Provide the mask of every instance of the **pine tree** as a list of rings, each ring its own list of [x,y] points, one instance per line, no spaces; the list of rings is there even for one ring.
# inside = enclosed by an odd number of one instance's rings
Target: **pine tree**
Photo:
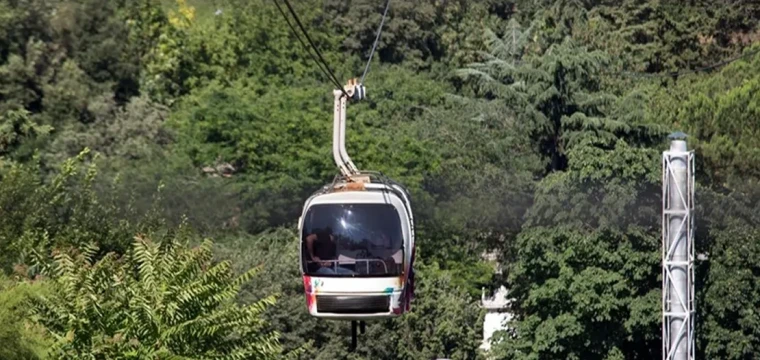
[[[613,147],[616,139],[622,136],[632,136],[644,129],[637,124],[643,117],[643,106],[635,106],[631,103],[643,100],[635,94],[622,99],[602,90],[598,77],[607,59],[602,52],[588,50],[569,39],[559,44],[552,45],[543,55],[530,55],[520,58],[520,54],[530,43],[528,37],[523,35],[516,41],[510,42],[510,37],[506,36],[499,40],[493,39],[489,45],[486,61],[472,64],[458,71],[459,75],[472,82],[480,97],[504,102],[517,112],[517,117],[531,136],[539,152],[548,158],[547,171],[564,170],[567,165],[567,151],[579,144],[591,144],[608,148]],[[637,108],[633,113],[619,110]]]

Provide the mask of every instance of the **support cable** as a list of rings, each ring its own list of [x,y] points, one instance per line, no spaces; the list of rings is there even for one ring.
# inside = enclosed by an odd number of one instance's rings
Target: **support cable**
[[[332,83],[337,87],[340,87],[340,84],[335,82],[334,78],[330,76],[329,72],[324,68],[322,63],[318,59],[310,50],[310,49],[302,39],[299,35],[295,27],[291,22],[287,15],[277,1],[278,0],[272,0],[284,18],[287,24],[297,39],[316,64],[320,70],[328,79]]]
[[[324,66],[327,71],[328,76],[331,78],[334,83],[342,92],[346,97],[350,99],[350,97],[337,79],[333,72],[314,43],[298,17],[296,13],[291,5],[288,0],[283,0],[286,6],[292,15],[296,23],[301,30],[314,51],[321,62]]]
[[[384,12],[380,24],[376,33],[376,37],[373,45],[366,65],[362,76],[360,82],[362,85],[366,76],[368,72],[372,59],[380,38],[389,7],[390,3],[390,0],[387,0],[386,3]]]

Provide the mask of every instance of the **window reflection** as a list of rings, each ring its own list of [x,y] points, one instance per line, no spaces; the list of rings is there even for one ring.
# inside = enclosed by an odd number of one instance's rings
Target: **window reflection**
[[[401,273],[403,258],[403,237],[399,215],[394,206],[389,204],[323,204],[311,206],[305,215],[302,238],[303,243],[304,271],[309,275],[328,276],[396,276]]]

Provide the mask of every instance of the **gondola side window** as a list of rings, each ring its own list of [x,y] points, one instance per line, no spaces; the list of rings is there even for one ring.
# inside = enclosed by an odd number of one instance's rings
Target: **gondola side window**
[[[387,204],[321,204],[311,206],[304,218],[302,241],[304,272],[310,275],[323,276],[342,276],[357,277],[396,276],[401,273],[403,261],[403,235],[399,213],[393,205]]]

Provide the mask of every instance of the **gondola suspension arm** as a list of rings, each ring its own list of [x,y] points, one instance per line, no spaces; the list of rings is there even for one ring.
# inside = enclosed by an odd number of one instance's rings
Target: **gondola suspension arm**
[[[353,100],[362,100],[365,96],[365,87],[361,84],[357,83],[356,79],[350,79],[344,88],[346,93],[337,89],[333,91],[334,97],[334,113],[333,136],[333,157],[336,164],[344,176],[348,177],[359,174],[359,171],[350,158],[346,150],[345,143],[346,121],[346,107],[349,99],[346,95],[350,96]]]

